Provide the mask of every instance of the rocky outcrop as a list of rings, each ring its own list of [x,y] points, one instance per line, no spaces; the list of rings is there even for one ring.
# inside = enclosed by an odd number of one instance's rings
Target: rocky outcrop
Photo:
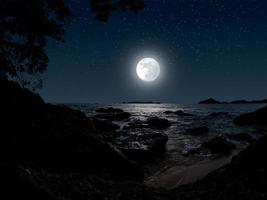
[[[148,129],[136,130],[137,129],[129,131],[125,132],[125,131],[120,133],[120,138],[119,136],[116,140],[116,146],[127,156],[132,159],[136,161],[147,162],[152,160],[160,156],[164,153],[165,153],[166,148],[165,147],[166,143],[168,140],[168,136],[162,133],[157,133],[152,131]]]
[[[0,100],[1,112],[1,129],[0,152],[2,160],[10,160],[21,163],[30,163],[37,168],[41,168],[54,173],[85,173],[108,177],[115,180],[123,180],[142,181],[143,175],[143,169],[136,163],[130,160],[115,147],[101,140],[98,129],[116,129],[115,125],[105,122],[95,121],[91,118],[86,117],[84,113],[64,106],[53,105],[44,103],[40,97],[32,93],[26,89],[23,89],[15,83],[9,82],[2,82],[0,86],[4,93]]]
[[[202,148],[207,149],[212,153],[215,154],[229,154],[231,153],[234,148],[235,150],[235,145],[232,143],[226,140],[225,138],[221,137],[215,137],[209,141],[202,144]]]
[[[226,116],[230,114],[227,112],[214,112],[212,113],[208,116],[217,117],[222,116]]]
[[[184,117],[189,116],[193,116],[195,115],[188,113],[183,112],[185,111],[179,110],[175,111],[171,111],[167,110],[169,111],[164,111],[164,114],[170,114],[179,116]]]
[[[252,125],[267,126],[267,107],[264,107],[262,108],[250,113],[243,114],[239,116],[234,119],[234,123],[238,125]]]
[[[170,127],[171,126],[171,122],[169,120],[156,117],[151,117],[147,119],[146,123],[147,123],[149,128],[156,129],[166,129]]]
[[[250,135],[246,133],[240,133],[236,134],[227,134],[227,137],[231,140],[237,141],[240,142],[244,142],[251,143],[255,141],[255,139]]]
[[[171,126],[171,122],[169,120],[157,117],[149,117],[146,121],[142,121],[138,119],[135,119],[128,123],[128,125],[124,127],[124,130],[141,129],[147,128],[152,129],[156,129],[154,130],[161,129],[166,129],[170,127]]]
[[[127,125],[122,128],[125,130],[129,130],[138,129],[149,128],[148,124],[145,122],[138,119],[133,119],[135,120],[130,121]]]

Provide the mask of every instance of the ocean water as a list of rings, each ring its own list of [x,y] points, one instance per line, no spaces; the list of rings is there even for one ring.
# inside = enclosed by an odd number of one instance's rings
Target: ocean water
[[[197,154],[189,154],[190,151],[199,147],[203,142],[207,141],[216,136],[224,136],[228,134],[247,133],[256,138],[260,136],[262,131],[255,127],[241,127],[234,124],[233,119],[240,114],[250,112],[265,106],[265,104],[219,104],[205,105],[193,104],[189,105],[177,104],[101,104],[67,104],[69,107],[80,110],[88,116],[94,116],[96,108],[109,107],[120,108],[131,113],[131,118],[126,121],[122,121],[114,122],[121,126],[121,128],[131,121],[137,119],[144,120],[149,117],[154,116],[167,119],[172,122],[172,126],[165,130],[160,130],[164,133],[167,134],[169,139],[166,146],[166,153],[164,157],[157,160],[153,163],[150,163],[148,167],[151,173],[175,166],[188,166],[212,157],[212,155],[203,153]],[[208,135],[200,136],[194,136],[185,133],[187,129],[200,126],[206,126],[210,130]],[[173,111],[180,110],[195,115],[193,116],[186,116],[184,117],[173,114],[165,114],[163,113],[168,110]],[[229,114],[215,117],[209,115],[215,112],[226,112]],[[237,147],[242,150],[248,144],[238,143],[234,141],[231,142],[236,143]]]

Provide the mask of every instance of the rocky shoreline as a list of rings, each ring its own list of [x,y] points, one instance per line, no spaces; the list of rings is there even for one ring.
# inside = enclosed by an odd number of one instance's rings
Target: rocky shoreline
[[[95,116],[88,117],[82,112],[63,106],[47,104],[37,95],[21,87],[15,83],[1,80],[0,85],[2,94],[1,101],[1,137],[0,182],[3,193],[9,199],[72,200],[89,199],[104,200],[170,199],[251,199],[264,199],[266,194],[264,187],[266,183],[266,164],[262,158],[267,146],[266,135],[256,141],[245,133],[236,134],[225,137],[215,137],[204,143],[196,150],[188,153],[198,153],[207,151],[219,156],[229,156],[235,149],[234,141],[242,141],[252,144],[232,159],[229,164],[217,170],[200,180],[180,187],[169,190],[150,187],[144,183],[145,171],[145,163],[159,158],[165,154],[168,136],[161,131],[171,127],[173,123],[166,119],[153,116],[143,121],[130,119],[131,114],[120,109],[114,108],[103,108],[96,110]],[[239,125],[254,125],[264,127],[267,123],[267,109],[263,108],[253,113],[241,115],[233,121]],[[189,129],[186,134],[197,135],[208,134],[209,128],[202,126]],[[172,114],[191,118],[193,114],[179,111],[166,111],[165,115]],[[127,126],[122,128],[115,123],[118,119],[127,122]],[[228,113],[214,113],[210,117],[220,117]]]

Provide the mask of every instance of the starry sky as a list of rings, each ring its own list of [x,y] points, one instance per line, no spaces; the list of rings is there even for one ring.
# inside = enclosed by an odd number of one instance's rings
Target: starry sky
[[[145,0],[146,7],[137,15],[130,12],[113,12],[106,23],[94,20],[94,15],[90,10],[87,0],[68,0],[73,14],[66,23],[65,43],[50,42],[47,50],[50,60],[48,69],[44,76],[44,85],[40,92],[41,96],[48,102],[91,103],[111,103],[127,101],[157,101],[175,103],[194,103],[209,97],[213,97],[222,100],[249,99],[258,99],[267,98],[267,0]],[[137,78],[135,68],[139,60],[145,57],[151,57],[156,59],[160,64],[162,72],[159,79],[151,83],[146,83]]]

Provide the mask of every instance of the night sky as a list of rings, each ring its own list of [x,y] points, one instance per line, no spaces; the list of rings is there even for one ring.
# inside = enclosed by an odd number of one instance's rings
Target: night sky
[[[66,22],[65,44],[51,42],[47,49],[50,60],[48,69],[44,76],[44,85],[40,92],[46,101],[52,102],[95,103],[110,103],[126,101],[156,101],[178,103],[194,103],[205,98],[212,97],[222,100],[249,99],[258,99],[267,98],[267,0],[145,0],[146,8],[137,15],[130,12],[113,12],[107,23],[96,21],[93,14],[90,10],[87,0],[70,0],[73,17]],[[154,82],[146,83],[137,78],[135,71],[136,64],[142,57],[153,57],[160,63],[162,72],[159,79]]]

